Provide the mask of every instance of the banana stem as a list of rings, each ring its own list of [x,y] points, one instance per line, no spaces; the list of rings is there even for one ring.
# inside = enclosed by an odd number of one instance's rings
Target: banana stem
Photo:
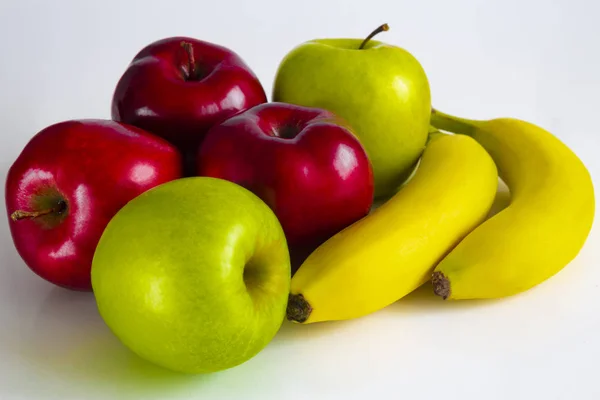
[[[471,136],[475,133],[476,129],[475,124],[478,122],[470,120],[452,116],[441,112],[435,109],[432,109],[430,123],[433,127],[447,131],[455,133],[463,134]]]
[[[286,314],[287,314],[287,319],[294,322],[302,323],[306,321],[310,315],[312,311],[312,307],[304,298],[303,294],[290,294],[289,296]]]
[[[445,300],[450,296],[451,292],[451,287],[450,282],[446,276],[441,272],[437,271],[433,273],[431,281],[435,294],[441,297]]]

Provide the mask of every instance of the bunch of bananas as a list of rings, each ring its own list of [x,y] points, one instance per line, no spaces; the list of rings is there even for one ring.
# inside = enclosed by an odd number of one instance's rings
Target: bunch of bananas
[[[499,298],[516,294],[531,288],[554,275],[569,263],[580,251],[591,229],[595,205],[593,186],[589,172],[577,156],[557,138],[542,128],[524,121],[505,118],[486,121],[475,121],[454,117],[432,110],[431,126],[454,134],[432,133],[413,177],[390,199],[366,217],[345,229],[320,246],[304,263],[293,277],[287,312],[288,319],[300,323],[357,318],[381,309],[398,300],[430,280],[435,294],[445,299]],[[497,190],[498,175],[511,191],[511,205],[487,220]]]

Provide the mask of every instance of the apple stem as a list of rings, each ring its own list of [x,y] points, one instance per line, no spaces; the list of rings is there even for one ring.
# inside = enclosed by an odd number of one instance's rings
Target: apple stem
[[[56,213],[59,214],[63,212],[66,208],[66,203],[63,201],[59,201],[56,206],[51,208],[38,211],[30,211],[18,210],[12,213],[10,217],[14,222],[19,221],[25,219],[34,219],[43,216]]]
[[[382,32],[390,30],[389,29],[389,24],[385,23],[383,24],[377,28],[366,37],[361,44],[358,49],[360,50],[364,48],[364,47],[373,37]]]
[[[286,312],[288,320],[295,322],[302,323],[306,321],[310,315],[312,311],[312,307],[306,300],[302,294],[290,294],[288,300],[287,310]]]
[[[435,294],[441,297],[445,300],[450,296],[451,287],[449,279],[441,272],[437,271],[432,274],[432,283],[433,289]]]
[[[198,75],[197,73],[196,62],[193,49],[193,44],[189,42],[181,42],[181,46],[185,51],[187,55],[188,61],[188,66],[187,70],[183,70],[187,80],[195,80]]]

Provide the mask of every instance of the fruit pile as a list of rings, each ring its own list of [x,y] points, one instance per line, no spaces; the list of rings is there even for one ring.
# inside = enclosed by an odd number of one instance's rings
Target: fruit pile
[[[28,267],[41,277],[64,288],[93,291],[101,317],[116,336],[137,355],[166,368],[189,373],[214,372],[242,364],[263,349],[276,334],[285,318],[300,324],[356,318],[384,308],[429,281],[435,294],[445,299],[499,298],[525,291],[557,273],[579,253],[591,228],[595,204],[591,177],[579,158],[553,135],[531,123],[505,118],[479,122],[447,115],[432,108],[428,80],[419,62],[404,49],[372,39],[388,27],[383,24],[365,39],[323,39],[306,42],[288,53],[279,66],[270,103],[256,75],[235,52],[218,45],[179,36],[152,43],[135,56],[116,86],[112,105],[112,120],[72,120],[52,125],[34,136],[11,167],[6,180],[6,204],[14,245]],[[509,206],[490,218],[489,213],[497,191],[498,176],[505,181],[513,196]]]

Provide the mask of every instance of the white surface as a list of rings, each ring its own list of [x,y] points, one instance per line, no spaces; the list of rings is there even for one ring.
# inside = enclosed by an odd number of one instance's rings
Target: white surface
[[[443,303],[423,290],[371,316],[348,322],[301,326],[287,324],[264,352],[240,367],[210,376],[189,377],[171,374],[140,361],[119,344],[99,318],[92,295],[67,292],[42,281],[27,269],[14,250],[5,221],[0,228],[0,399],[300,399],[548,399],[600,400],[600,387],[597,383],[600,352],[600,233],[597,224],[580,256],[557,276],[529,292],[502,301]],[[435,106],[444,111],[470,117],[512,116],[530,120],[549,129],[575,150],[591,171],[596,187],[600,189],[600,131],[594,118],[600,105],[600,24],[600,3],[591,0],[371,1],[360,0],[244,1],[50,1],[1,0],[0,5],[0,168],[2,176],[30,137],[48,124],[69,118],[109,117],[109,105],[115,84],[131,58],[142,47],[157,38],[183,34],[215,42],[235,49],[255,70],[269,93],[278,62],[295,44],[317,37],[362,37],[381,22],[389,22],[392,30],[379,38],[407,48],[422,62],[430,78]]]

